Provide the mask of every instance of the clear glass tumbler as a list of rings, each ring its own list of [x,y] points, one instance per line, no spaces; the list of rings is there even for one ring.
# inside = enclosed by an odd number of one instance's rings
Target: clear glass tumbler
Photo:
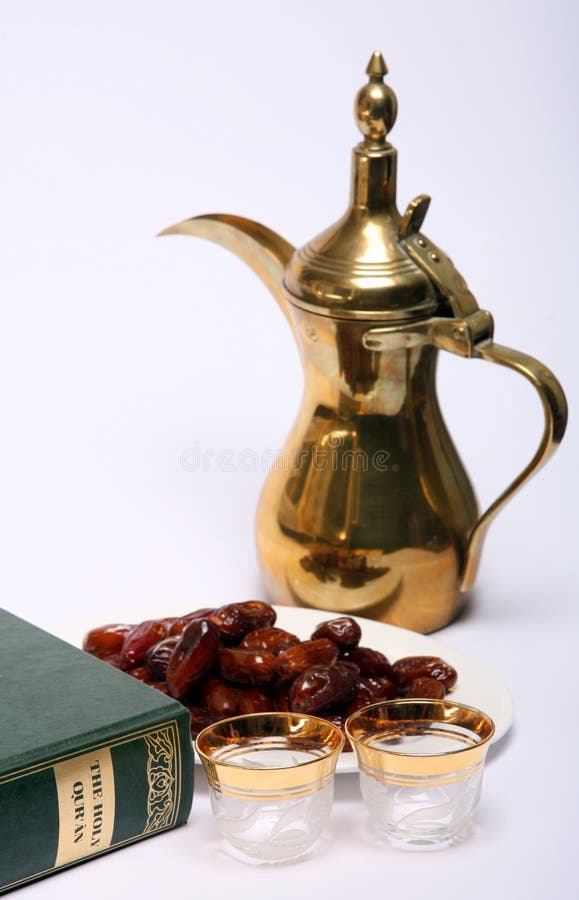
[[[386,701],[359,710],[347,719],[346,731],[358,759],[361,792],[374,825],[394,843],[407,847],[425,848],[431,845],[443,846],[453,842],[469,825],[480,797],[483,767],[490,740],[494,732],[494,724],[487,715],[471,707],[445,700],[411,699]]]
[[[196,746],[209,781],[212,808],[221,834],[238,850],[255,859],[266,862],[288,861],[304,854],[312,847],[328,823],[333,799],[333,781],[336,764],[345,740],[339,729],[328,721],[303,714],[274,712],[233,717],[209,726],[198,735]]]

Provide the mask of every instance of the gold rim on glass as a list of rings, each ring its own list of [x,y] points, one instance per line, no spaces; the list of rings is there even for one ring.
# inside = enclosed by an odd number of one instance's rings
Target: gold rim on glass
[[[373,777],[402,784],[415,779],[437,777],[446,782],[458,781],[471,776],[482,767],[495,728],[491,718],[476,708],[446,700],[412,699],[400,699],[377,703],[357,711],[346,720],[345,729],[357,757],[360,769]],[[400,738],[426,734],[430,736],[445,738],[461,745],[445,752],[424,755],[406,752],[398,748]]]
[[[228,796],[250,798],[259,801],[268,801],[308,795],[320,789],[332,780],[338,758],[344,744],[344,736],[338,727],[326,720],[313,716],[296,713],[267,712],[231,717],[206,727],[197,737],[196,748],[204,767],[210,786],[215,790]],[[256,766],[249,762],[245,766],[241,757],[249,751],[285,750],[293,748],[297,751],[307,752],[312,758],[281,767]]]

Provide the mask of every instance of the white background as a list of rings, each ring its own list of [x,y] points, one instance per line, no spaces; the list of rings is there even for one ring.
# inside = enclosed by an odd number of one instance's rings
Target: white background
[[[371,51],[383,49],[401,108],[391,141],[399,148],[399,204],[424,191],[434,196],[425,231],[455,259],[481,304],[495,314],[497,340],[535,355],[554,369],[568,392],[572,413],[577,399],[577,271],[578,21],[573,2],[255,2],[20,2],[0,2],[0,547],[1,605],[44,627],[80,639],[85,628],[105,620],[129,620],[264,595],[253,550],[253,515],[264,472],[191,471],[182,461],[193,448],[266,451],[280,447],[300,401],[301,370],[287,325],[261,283],[225,250],[189,239],[153,237],[163,226],[204,211],[231,212],[260,220],[300,245],[342,214],[348,195],[350,148],[359,140],[350,109]],[[201,777],[189,826],[23,889],[22,896],[65,897],[212,895],[254,896],[256,890],[291,898],[308,893],[342,896],[376,891],[403,898],[572,897],[576,885],[567,881],[577,829],[577,556],[576,430],[574,420],[557,456],[500,516],[490,533],[473,602],[463,617],[438,636],[496,669],[513,691],[517,717],[514,731],[492,753],[475,831],[465,844],[446,852],[409,856],[370,841],[354,775],[339,778],[332,833],[316,857],[287,868],[250,869],[226,856],[213,828]],[[447,357],[441,361],[439,389],[445,414],[484,504],[527,462],[541,434],[540,404],[522,378],[482,363]]]

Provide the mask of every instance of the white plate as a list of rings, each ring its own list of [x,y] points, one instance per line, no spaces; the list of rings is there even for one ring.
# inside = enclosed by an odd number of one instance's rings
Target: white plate
[[[458,675],[457,684],[451,694],[452,699],[475,707],[489,714],[495,723],[494,743],[504,736],[511,726],[513,719],[513,704],[511,696],[507,688],[493,671],[454,648],[440,642],[435,638],[364,618],[353,616],[362,629],[361,645],[381,651],[392,662],[403,656],[418,655],[440,656],[456,668]],[[276,624],[303,639],[308,639],[318,623],[337,617],[338,613],[326,613],[315,610],[290,607],[276,606],[277,617]],[[78,646],[83,633],[96,624],[70,620],[54,632]],[[337,773],[349,773],[358,771],[354,753],[341,754],[337,767]],[[154,617],[156,611],[150,611],[150,617]],[[195,762],[200,764],[196,753]],[[143,610],[143,618],[147,611]]]

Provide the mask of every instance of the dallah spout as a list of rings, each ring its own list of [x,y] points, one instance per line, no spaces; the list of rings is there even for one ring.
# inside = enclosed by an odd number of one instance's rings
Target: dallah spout
[[[208,239],[226,248],[243,260],[263,281],[277,301],[293,330],[288,303],[283,290],[283,279],[285,270],[295,248],[278,234],[261,224],[245,218],[226,214],[208,214],[184,220],[161,231],[160,236],[171,234],[181,234]]]

